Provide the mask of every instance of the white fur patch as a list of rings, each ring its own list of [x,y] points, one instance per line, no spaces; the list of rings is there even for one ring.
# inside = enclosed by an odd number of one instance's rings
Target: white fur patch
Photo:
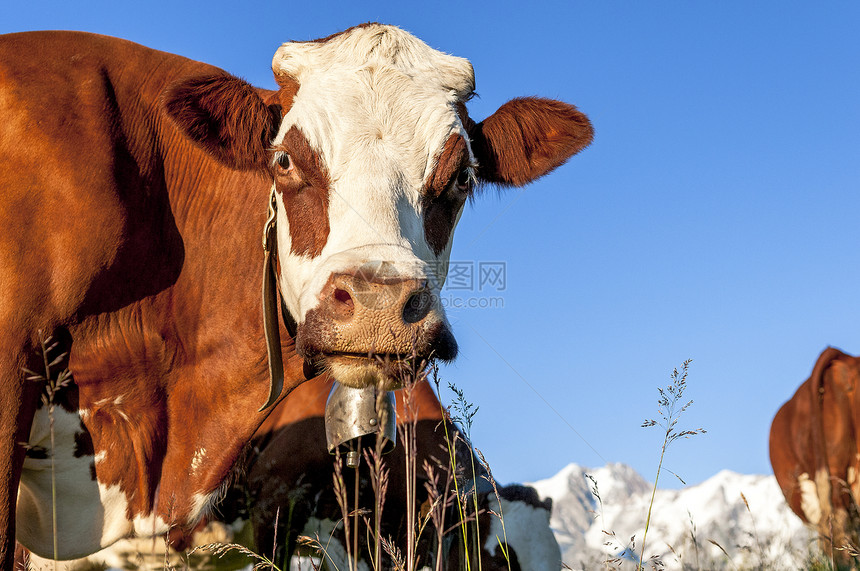
[[[106,452],[102,450],[94,456],[75,457],[75,434],[81,431],[81,415],[67,412],[58,406],[54,411],[54,436],[55,440],[54,469],[55,477],[52,483],[50,419],[46,406],[36,412],[31,430],[29,445],[44,447],[48,452],[47,459],[29,458],[25,459],[18,495],[16,518],[18,540],[33,553],[44,558],[54,559],[52,490],[56,491],[57,530],[58,558],[63,559],[74,559],[86,556],[132,534],[147,535],[165,533],[168,528],[163,519],[153,515],[135,517],[133,521],[128,520],[128,501],[125,492],[117,485],[105,485],[92,479],[91,464],[106,461]],[[120,404],[122,397],[115,399],[105,399],[105,403]]]
[[[515,551],[519,563],[522,569],[557,569],[561,564],[561,555],[560,548],[549,525],[551,513],[545,509],[517,501],[512,502],[501,499],[501,513],[504,520],[504,530],[498,517],[493,516],[491,527],[484,544],[484,549],[494,555],[499,552],[499,542],[507,540],[507,544]],[[499,503],[493,494],[488,504],[492,511],[499,513]]]
[[[798,485],[800,489],[801,503],[801,508],[807,520],[813,525],[817,525],[821,519],[822,513],[821,507],[818,496],[817,487],[814,481],[810,478],[808,473],[803,473],[798,478]]]
[[[199,469],[202,465],[207,453],[205,448],[199,448],[195,450],[195,451],[191,461],[191,469],[192,475],[196,475]]]
[[[40,557],[34,553],[30,553],[28,571],[78,571],[83,568],[87,568],[87,560],[57,561]]]
[[[195,517],[198,514],[202,514],[211,507],[216,498],[216,494],[212,493],[195,493],[192,498],[192,513]]]
[[[45,558],[53,558],[52,489],[56,491],[58,556],[62,559],[73,559],[94,552],[131,532],[132,528],[126,517],[127,500],[118,486],[106,487],[92,480],[91,463],[105,458],[89,456],[75,457],[75,433],[81,431],[80,416],[57,407],[54,411],[54,429],[55,443],[54,462],[55,484],[52,481],[50,418],[46,406],[36,412],[31,430],[29,444],[45,448],[48,452],[48,459],[26,458],[17,497],[17,539],[32,552]]]
[[[133,530],[136,535],[146,537],[165,533],[169,531],[169,527],[162,517],[151,514],[143,516],[136,516],[133,521]]]
[[[215,505],[226,495],[232,480],[228,477],[221,481],[218,487],[213,491],[195,493],[192,497],[191,511],[188,517],[189,521],[194,522],[211,515]]]
[[[421,192],[449,135],[456,133],[467,136],[454,104],[471,94],[475,82],[470,62],[434,50],[410,34],[391,26],[372,25],[347,31],[326,42],[286,43],[276,52],[272,69],[297,79],[300,87],[274,141],[278,144],[292,127],[298,127],[318,154],[330,178],[329,215],[330,234],[320,255],[313,258],[292,254],[288,220],[280,202],[277,222],[282,294],[289,309],[300,324],[319,301],[319,293],[331,274],[355,269],[370,261],[389,261],[400,275],[420,279],[435,275],[437,266],[447,263],[451,244],[437,257],[425,241]],[[439,279],[430,280],[434,289],[441,287]]]

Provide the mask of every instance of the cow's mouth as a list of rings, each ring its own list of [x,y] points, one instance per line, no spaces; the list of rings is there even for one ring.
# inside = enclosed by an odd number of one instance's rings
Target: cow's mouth
[[[325,353],[320,352],[310,360],[316,372],[327,371],[335,379],[342,384],[350,387],[359,388],[370,386],[376,386],[384,390],[394,390],[416,380],[427,369],[430,359],[416,355],[359,353],[334,351]]]
[[[440,320],[414,328],[411,335],[396,336],[370,328],[360,331],[361,335],[356,335],[354,330],[341,327],[333,320],[324,321],[317,316],[312,315],[297,327],[296,350],[310,367],[312,373],[328,372],[336,380],[344,385],[356,388],[375,386],[388,390],[402,386],[425,370],[431,360],[451,361],[455,358],[458,350],[456,342],[447,324]]]

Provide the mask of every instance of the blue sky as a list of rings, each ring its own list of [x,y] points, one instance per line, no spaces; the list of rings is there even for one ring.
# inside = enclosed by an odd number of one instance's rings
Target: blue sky
[[[725,469],[748,473],[770,473],[766,439],[773,414],[808,375],[819,352],[829,344],[860,354],[860,229],[856,220],[860,207],[860,4],[853,2],[556,2],[526,6],[520,2],[281,3],[177,2],[16,3],[4,9],[0,33],[37,29],[78,29],[118,36],[211,63],[265,87],[273,87],[270,60],[280,42],[322,37],[358,23],[373,20],[402,26],[438,49],[471,59],[476,70],[478,97],[470,105],[471,116],[482,119],[511,97],[534,94],[572,102],[589,115],[597,131],[594,144],[555,173],[521,191],[485,192],[462,217],[451,259],[476,272],[480,263],[504,263],[504,289],[496,281],[468,290],[448,291],[453,298],[504,307],[449,309],[462,357],[442,371],[443,382],[455,382],[479,408],[471,434],[503,483],[548,477],[570,462],[596,467],[608,461],[629,463],[647,478],[654,478],[661,440],[658,430],[639,428],[643,420],[656,417],[657,386],[666,386],[672,369],[691,357],[687,396],[696,401],[681,420],[680,428],[707,428],[708,434],[673,443],[664,465],[692,484]]]

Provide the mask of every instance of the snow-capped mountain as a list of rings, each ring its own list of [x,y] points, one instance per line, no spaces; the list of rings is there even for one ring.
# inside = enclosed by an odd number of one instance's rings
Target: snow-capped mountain
[[[788,508],[773,476],[746,475],[723,470],[701,484],[678,490],[658,489],[655,495],[645,549],[645,558],[659,557],[666,569],[770,568],[779,569],[800,568],[808,556],[814,536]],[[562,550],[563,561],[573,569],[599,569],[608,558],[619,557],[621,568],[633,568],[632,563],[624,563],[623,559],[639,559],[652,490],[652,486],[631,468],[622,464],[609,464],[601,468],[589,469],[571,463],[553,477],[530,484],[543,496],[553,498],[552,526]]]

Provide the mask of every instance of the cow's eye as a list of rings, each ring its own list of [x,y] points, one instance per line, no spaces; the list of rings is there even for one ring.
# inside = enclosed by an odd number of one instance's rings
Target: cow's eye
[[[284,152],[279,152],[275,158],[275,162],[278,168],[283,171],[289,171],[293,169],[294,165],[292,160],[289,154]]]
[[[471,188],[473,179],[472,172],[471,168],[466,167],[460,170],[456,178],[455,183],[457,190],[463,192],[468,192]]]

